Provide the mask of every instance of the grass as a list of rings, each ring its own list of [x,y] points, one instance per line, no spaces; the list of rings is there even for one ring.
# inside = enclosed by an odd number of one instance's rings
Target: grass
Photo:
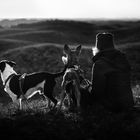
[[[36,99],[29,102],[29,109],[25,106],[24,110],[20,111],[17,109],[17,105],[11,103],[6,106],[0,105],[1,112],[0,117],[0,136],[3,136],[7,138],[17,138],[24,139],[28,138],[41,139],[63,139],[61,140],[70,139],[74,139],[78,140],[82,139],[85,140],[90,139],[94,139],[98,140],[103,139],[103,140],[111,138],[112,139],[135,139],[140,138],[139,130],[140,122],[139,116],[140,112],[135,110],[127,112],[119,113],[115,114],[107,111],[102,106],[94,107],[88,107],[88,109],[80,113],[70,112],[66,110],[62,110],[56,114],[57,109],[49,112],[48,113],[47,108],[40,109],[40,106],[44,105],[46,108],[46,103],[40,99]]]

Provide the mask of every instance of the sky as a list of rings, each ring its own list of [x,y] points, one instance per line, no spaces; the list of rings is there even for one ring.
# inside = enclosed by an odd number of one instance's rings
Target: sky
[[[63,18],[72,18],[70,19],[77,18],[104,18],[115,19],[140,18],[140,0],[0,0],[0,19],[7,18]]]

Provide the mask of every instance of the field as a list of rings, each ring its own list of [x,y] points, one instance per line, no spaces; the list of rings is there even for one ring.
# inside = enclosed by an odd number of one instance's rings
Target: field
[[[92,61],[91,62],[92,54],[91,47],[95,46],[95,37],[98,32],[110,32],[114,34],[116,48],[126,53],[129,62],[130,62],[132,69],[132,73],[131,80],[134,97],[139,96],[140,92],[140,26],[140,21],[81,21],[59,20],[47,20],[45,21],[39,21],[35,23],[26,24],[22,23],[8,28],[4,27],[0,27],[0,58],[3,59],[13,60],[17,63],[15,70],[19,73],[28,73],[40,71],[57,72],[61,71],[64,66],[61,59],[63,55],[63,48],[64,44],[68,44],[72,47],[77,47],[80,43],[82,46],[82,51],[80,57],[80,63],[81,67],[85,72],[85,76],[90,80],[91,75]],[[48,112],[47,104],[40,96],[36,95],[33,99],[29,101],[29,108],[25,104],[25,109],[22,111],[18,111],[17,105],[12,103],[11,100],[3,89],[2,82],[0,79],[0,134],[1,136],[17,138],[52,139],[58,138],[63,139],[102,139],[106,139],[110,138],[115,139],[121,138],[134,139],[140,138],[140,110],[133,110],[133,111],[116,114],[107,111],[102,107],[90,107],[86,110],[78,114],[63,110],[56,115],[56,110]],[[61,89],[60,84],[62,79],[61,77],[57,79],[57,84],[54,90],[54,96],[59,96]]]

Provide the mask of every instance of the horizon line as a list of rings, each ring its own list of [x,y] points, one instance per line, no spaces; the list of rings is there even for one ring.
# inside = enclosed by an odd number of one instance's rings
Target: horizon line
[[[54,18],[40,17],[35,17],[37,18],[33,17],[26,17],[28,18],[24,17],[17,17],[13,18],[15,17],[12,17],[8,18],[0,18],[0,21],[5,20],[19,20],[23,19],[30,20],[48,20],[46,19],[53,20],[97,20],[101,21],[99,20],[104,21],[113,20],[111,21],[115,20],[113,21],[117,20],[120,21],[118,20],[127,21],[135,21],[140,20],[140,18]]]

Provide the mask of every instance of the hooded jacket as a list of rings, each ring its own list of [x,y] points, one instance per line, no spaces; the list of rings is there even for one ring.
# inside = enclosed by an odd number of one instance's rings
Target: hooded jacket
[[[98,53],[92,58],[93,62],[92,73],[92,77],[91,82],[92,80],[92,91],[91,91],[93,99],[93,103],[94,102],[106,105],[105,106],[114,110],[119,110],[124,108],[125,109],[133,106],[134,102],[133,101],[133,97],[131,89],[130,81],[130,77],[131,69],[129,64],[124,54],[119,51],[120,50],[112,49],[107,49],[102,51],[101,51]]]

